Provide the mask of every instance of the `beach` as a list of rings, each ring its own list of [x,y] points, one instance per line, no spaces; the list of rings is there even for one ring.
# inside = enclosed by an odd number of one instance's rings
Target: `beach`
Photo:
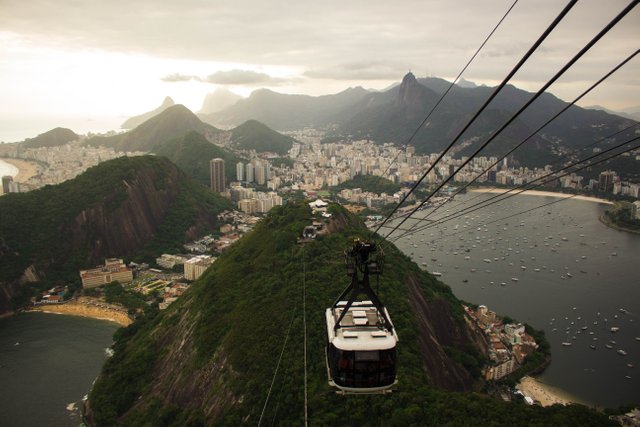
[[[565,198],[572,198],[579,200],[599,203],[611,205],[614,203],[604,199],[588,196],[554,192],[548,191],[528,190],[521,193],[521,194],[526,195],[550,197]],[[510,191],[510,189],[496,188],[475,188],[469,191],[471,192],[484,193],[492,193],[501,194]],[[515,194],[517,193],[521,190],[517,190],[512,193]]]
[[[8,164],[15,166],[18,170],[17,176],[14,176],[14,181],[24,183],[28,181],[32,177],[39,173],[39,168],[37,163],[32,162],[21,159],[11,158],[1,158],[2,161]]]
[[[528,376],[524,376],[516,387],[519,390],[525,395],[540,403],[540,405],[544,407],[556,404],[566,405],[572,403],[578,403],[575,398],[570,397],[569,395],[537,380]]]
[[[127,326],[133,322],[124,307],[108,304],[101,300],[96,298],[85,297],[81,297],[75,300],[62,304],[50,304],[35,306],[32,310],[48,313],[52,313],[79,316],[111,321],[117,323],[122,326]]]

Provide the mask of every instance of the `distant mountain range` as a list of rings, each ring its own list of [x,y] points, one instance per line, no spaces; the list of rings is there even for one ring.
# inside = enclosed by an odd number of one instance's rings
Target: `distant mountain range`
[[[277,130],[301,129],[305,127],[328,128],[330,138],[367,138],[380,143],[388,142],[405,143],[450,84],[447,80],[433,77],[418,79],[410,73],[403,78],[402,83],[381,92],[373,92],[360,88],[352,88],[337,94],[317,97],[281,94],[267,90],[256,90],[249,98],[239,101],[221,112],[200,116],[209,123],[232,126],[250,119],[258,120]],[[631,124],[631,119],[604,112],[573,106],[513,154],[512,160],[528,166],[544,165],[555,158],[559,147],[573,149],[608,135]],[[480,86],[464,81],[454,88],[411,142],[420,153],[436,152],[446,147],[495,88]],[[531,97],[532,93],[508,85],[462,137],[468,143],[457,151],[457,156],[468,155],[497,129]],[[499,155],[523,139],[568,103],[546,92],[491,144],[483,155]]]
[[[217,90],[206,95],[201,109],[198,114],[211,114],[225,109],[239,101],[243,97],[225,89],[217,89]]]

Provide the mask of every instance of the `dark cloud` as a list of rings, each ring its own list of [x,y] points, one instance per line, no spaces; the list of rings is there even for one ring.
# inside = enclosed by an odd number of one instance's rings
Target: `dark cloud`
[[[407,72],[409,67],[405,65],[401,65],[379,61],[360,61],[340,64],[330,67],[317,68],[308,70],[304,72],[305,77],[313,78],[343,80],[392,80],[397,79]]]
[[[270,83],[275,80],[269,75],[265,73],[262,73],[249,70],[244,70],[234,69],[236,70],[224,71],[220,71],[210,75],[205,80],[206,82],[223,85],[243,85],[266,84]]]

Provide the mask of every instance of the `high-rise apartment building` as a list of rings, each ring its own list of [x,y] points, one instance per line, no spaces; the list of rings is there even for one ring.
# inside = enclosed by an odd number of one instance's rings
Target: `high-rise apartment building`
[[[225,188],[225,167],[224,160],[220,158],[215,158],[210,161],[210,171],[211,189],[215,192],[220,193],[224,192]]]
[[[2,190],[3,194],[6,194],[10,192],[11,183],[13,182],[13,177],[10,175],[5,175],[7,176],[2,176]]]
[[[245,177],[244,175],[245,168],[243,163],[242,162],[238,162],[236,166],[236,179],[238,182],[242,182],[243,181]]]

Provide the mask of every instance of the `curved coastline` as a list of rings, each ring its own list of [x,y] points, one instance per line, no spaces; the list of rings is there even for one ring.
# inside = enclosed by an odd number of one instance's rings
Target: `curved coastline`
[[[547,191],[533,190],[525,190],[522,194],[526,195],[539,196],[563,198],[568,198],[572,197],[578,200],[593,202],[610,205],[613,205],[614,203],[608,200],[595,197],[581,195],[577,195]],[[474,188],[469,190],[470,192],[485,193],[491,193],[500,194],[508,192],[510,189],[491,187],[486,188]]]
[[[27,160],[7,157],[0,158],[4,162],[13,166],[18,169],[18,173],[14,177],[14,181],[23,183],[28,181],[32,177],[38,174],[38,164]]]
[[[105,303],[95,298],[81,297],[76,300],[61,304],[50,304],[37,306],[30,309],[30,311],[38,311],[42,312],[85,317],[114,322],[124,327],[129,325],[134,322],[129,316],[125,308]]]

